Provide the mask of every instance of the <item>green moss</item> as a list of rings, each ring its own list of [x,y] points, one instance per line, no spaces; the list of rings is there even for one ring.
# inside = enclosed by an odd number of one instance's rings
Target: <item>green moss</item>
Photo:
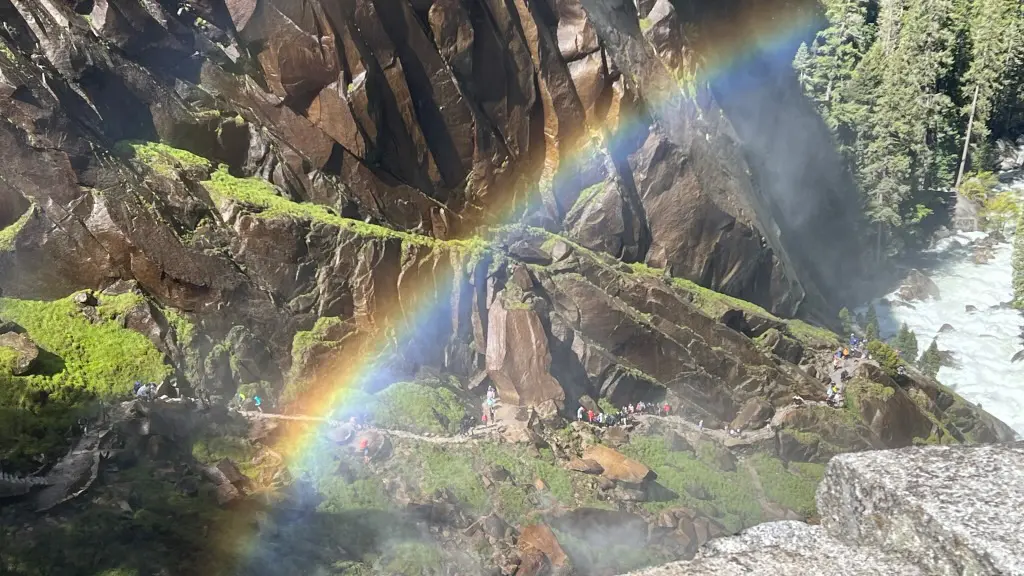
[[[228,435],[213,435],[206,437],[201,437],[194,442],[192,448],[192,456],[200,462],[207,464],[213,464],[225,458],[232,460],[237,466],[240,472],[249,477],[255,479],[259,471],[253,460],[256,454],[256,449],[247,439]]]
[[[555,463],[554,457],[549,449],[543,449],[539,458],[529,454],[525,448],[517,445],[495,444],[488,444],[482,447],[483,458],[487,463],[499,465],[508,470],[516,484],[531,486],[538,477],[544,482],[550,495],[563,505],[572,506],[574,502],[574,489],[571,473]]]
[[[13,251],[15,245],[15,241],[18,235],[32,216],[34,212],[34,205],[32,205],[18,220],[0,230],[0,252],[8,252]]]
[[[293,365],[297,365],[309,350],[315,345],[325,342],[325,338],[331,329],[343,323],[342,319],[335,317],[322,317],[318,318],[312,330],[296,332],[292,344],[292,361]]]
[[[587,205],[605,190],[605,182],[603,181],[588,187],[580,192],[575,202],[567,214],[567,219],[571,220],[577,217],[579,212],[585,209]]]
[[[123,141],[115,144],[115,150],[121,155],[138,160],[151,168],[160,175],[172,175],[180,169],[191,168],[196,168],[207,172],[212,169],[212,163],[208,160],[190,152],[161,143],[138,141]]]
[[[809,344],[815,347],[826,347],[830,348],[839,345],[841,341],[838,335],[827,329],[811,325],[801,320],[788,320],[786,322],[788,331],[792,336],[805,344]]]
[[[0,39],[0,55],[4,56],[8,61],[13,62],[15,61],[15,55],[2,39]]]
[[[184,347],[190,346],[195,336],[195,326],[187,317],[173,309],[164,309],[163,313],[169,324],[174,329],[178,344]]]
[[[788,471],[782,461],[776,458],[759,453],[750,457],[749,462],[758,475],[766,496],[770,500],[807,517],[816,515],[815,495],[818,483],[823,475],[823,467],[819,470],[805,466],[799,469],[804,473],[798,475]]]
[[[72,398],[83,392],[91,393],[103,397],[115,397],[130,394],[134,380],[160,382],[172,372],[171,367],[165,364],[163,356],[145,336],[122,327],[112,319],[134,296],[124,295],[120,297],[105,296],[101,316],[106,320],[95,323],[89,321],[71,297],[50,302],[8,299],[0,299],[0,318],[13,321],[24,327],[34,341],[51,355],[44,358],[41,374],[18,379],[30,388],[46,391],[55,399]]]
[[[141,305],[144,305],[147,301],[144,296],[131,292],[115,295],[102,295],[98,296],[99,304],[97,307],[97,311],[101,317],[108,319],[114,319]]]
[[[11,348],[3,346],[0,346],[0,372],[12,373],[16,365],[19,356],[18,352]]]
[[[465,408],[452,391],[442,387],[434,387],[414,382],[401,382],[392,385],[375,396],[374,415],[375,423],[383,428],[406,430],[418,433],[427,432],[441,434],[458,432],[462,420],[465,415]]]
[[[379,564],[384,574],[406,576],[435,576],[443,573],[442,558],[437,546],[421,542],[402,542],[395,545],[385,553]]]
[[[639,18],[639,26],[641,30],[645,32],[651,28],[653,24],[649,18]]]
[[[464,451],[460,452],[456,449],[439,448],[432,445],[425,445],[418,452],[418,460],[422,466],[416,471],[421,475],[420,484],[421,490],[426,494],[432,494],[439,490],[447,489],[473,513],[482,514],[487,512],[488,497],[478,473],[474,470],[472,455]]]
[[[720,512],[725,514],[719,520],[730,530],[735,531],[761,521],[762,513],[751,478],[745,471],[725,472],[685,452],[670,452],[662,437],[641,437],[634,439],[621,449],[623,453],[645,464],[657,473],[659,483],[677,494],[679,498],[660,502],[649,502],[643,505],[651,512],[683,505],[710,513],[714,512],[705,501],[694,498],[685,490],[689,486],[701,486],[711,497],[710,503]]]
[[[891,398],[895,392],[894,389],[867,379],[858,377],[850,381],[845,388],[846,404],[846,410],[852,410],[859,420],[860,416],[860,404],[862,400],[872,399],[884,402]]]

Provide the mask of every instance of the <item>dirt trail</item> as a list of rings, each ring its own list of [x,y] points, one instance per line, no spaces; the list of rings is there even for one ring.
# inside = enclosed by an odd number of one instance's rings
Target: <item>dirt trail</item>
[[[359,431],[377,431],[393,437],[419,441],[432,444],[443,445],[463,444],[475,442],[501,432],[502,424],[490,425],[478,426],[471,429],[469,435],[447,436],[427,436],[404,431],[364,425],[354,431],[357,435]],[[249,419],[260,419],[325,423],[329,426],[341,428],[350,426],[349,423],[324,417],[319,417],[304,415],[290,415],[260,412],[256,411],[237,411],[243,416]]]

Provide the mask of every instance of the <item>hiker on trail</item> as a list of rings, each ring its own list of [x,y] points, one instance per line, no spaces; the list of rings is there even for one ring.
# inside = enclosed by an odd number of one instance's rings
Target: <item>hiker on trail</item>
[[[585,410],[583,406],[580,406],[577,411],[577,418],[578,422],[583,420]]]
[[[629,414],[633,414],[634,412],[634,406],[631,404],[627,404],[627,411]]]
[[[593,410],[588,409],[587,414],[589,423],[593,423],[595,418],[595,414]]]
[[[644,413],[645,409],[645,404],[641,401],[637,403],[636,407],[636,411],[639,413]]]
[[[492,423],[496,423],[496,420],[494,404],[493,402],[488,405],[489,418]]]
[[[600,424],[604,424],[604,413],[600,411],[597,415],[597,423]]]
[[[359,446],[359,450],[363,455],[364,463],[369,463],[370,458],[369,455],[369,439],[365,437],[360,440]]]
[[[488,424],[488,416],[487,412],[484,412],[482,415],[482,421],[484,426],[487,426]]]
[[[855,334],[851,332],[849,343],[851,347],[856,347],[858,340]]]
[[[842,354],[843,359],[845,359],[849,357],[849,349],[844,347]]]
[[[700,432],[703,432],[703,419],[701,419],[698,423],[698,428]]]
[[[670,413],[670,405],[666,402],[663,406],[663,415],[667,417]]]
[[[138,396],[140,388],[141,390],[142,384],[142,383],[138,381],[135,381],[133,387],[133,394],[137,396]]]
[[[238,395],[239,403],[239,409],[240,409],[244,410],[244,406],[246,401],[246,397],[243,393],[239,393]]]
[[[486,395],[488,401],[492,401],[496,399],[496,391],[493,385],[488,387]]]
[[[257,396],[254,396],[254,403],[257,410],[261,413],[263,412],[261,407],[262,403],[262,400],[259,395],[255,395]]]

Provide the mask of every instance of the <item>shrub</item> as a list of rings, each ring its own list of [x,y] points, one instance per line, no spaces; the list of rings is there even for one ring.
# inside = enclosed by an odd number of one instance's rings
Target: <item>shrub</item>
[[[441,434],[446,433],[457,433],[466,411],[463,405],[452,391],[446,388],[437,388],[414,382],[401,382],[392,385],[376,395],[373,412],[376,424],[382,427],[404,430],[420,433],[428,432]]]
[[[897,377],[897,372],[901,362],[900,358],[894,349],[882,342],[877,340],[873,340],[868,343],[867,350],[871,357],[876,361],[886,374],[893,378]]]

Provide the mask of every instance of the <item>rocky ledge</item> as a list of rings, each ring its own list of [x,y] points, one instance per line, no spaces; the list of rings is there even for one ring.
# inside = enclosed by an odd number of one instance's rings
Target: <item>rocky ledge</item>
[[[956,574],[971,575],[1024,575],[1024,537],[1018,529],[1024,519],[1024,493],[1019,489],[1024,479],[1024,441],[980,447],[927,447],[840,455],[832,459],[816,495],[822,526],[812,526],[799,522],[774,522],[756,526],[737,536],[710,542],[693,560],[630,573],[634,576],[765,574],[810,575]]]

